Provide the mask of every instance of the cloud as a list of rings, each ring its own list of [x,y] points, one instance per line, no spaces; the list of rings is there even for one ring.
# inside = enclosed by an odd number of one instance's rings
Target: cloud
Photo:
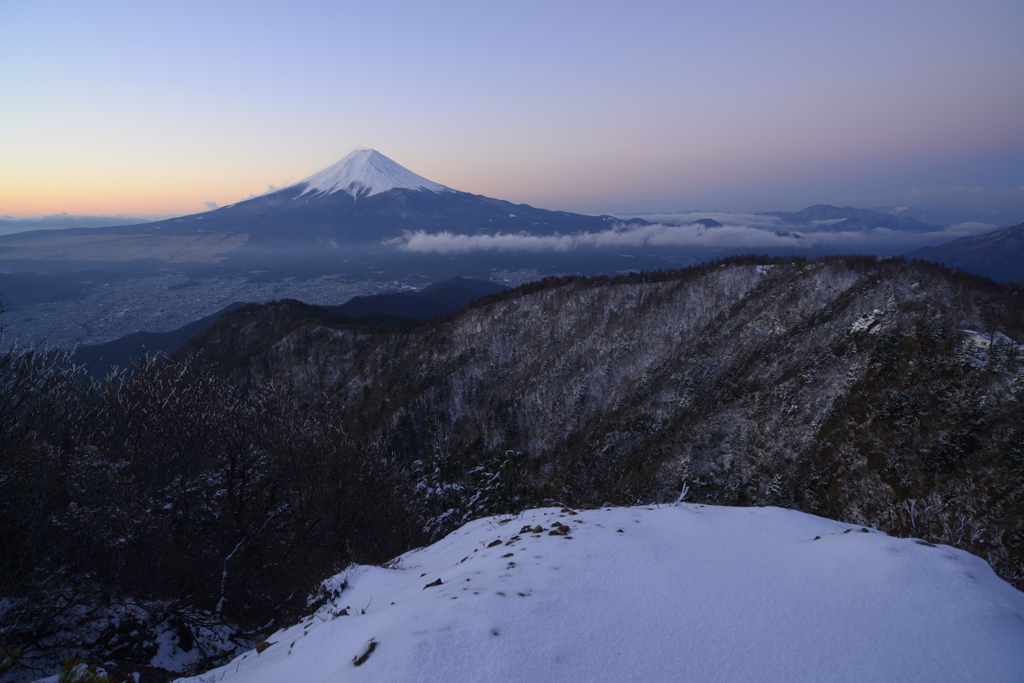
[[[219,206],[216,202],[212,201],[204,201],[203,203],[207,208],[208,209],[213,210],[219,208]]]
[[[676,226],[659,223],[640,227],[630,227],[620,224],[608,230],[592,233],[579,233],[571,235],[533,235],[526,233],[486,235],[461,235],[448,232],[428,233],[421,231],[406,233],[401,237],[390,241],[405,251],[450,254],[477,251],[557,251],[562,252],[582,248],[626,248],[672,246],[730,247],[740,245],[752,248],[770,248],[782,246],[803,248],[805,240],[792,233],[778,234],[772,231],[734,225],[717,228],[707,228],[701,225]]]
[[[981,223],[964,223],[933,232],[903,232],[884,229],[818,232],[808,231],[806,227],[781,223],[776,217],[725,213],[705,214],[700,217],[713,217],[724,225],[710,228],[694,223],[682,224],[657,223],[645,226],[618,224],[605,231],[567,235],[535,235],[523,232],[488,235],[465,235],[448,232],[428,233],[424,231],[408,232],[387,242],[406,252],[456,254],[482,251],[529,252],[563,252],[584,248],[635,248],[684,247],[714,249],[770,250],[784,249],[796,253],[858,252],[903,253],[922,246],[942,244],[960,237],[994,231],[994,226]],[[755,218],[758,222],[745,222],[743,218]],[[699,214],[687,214],[691,221]]]
[[[971,221],[948,226],[943,230],[941,234],[956,237],[973,236],[995,231],[1000,228],[996,224]]]
[[[403,236],[389,241],[404,251],[426,253],[433,252],[445,254],[479,251],[567,251],[578,246],[573,236],[536,236],[525,233],[486,235],[461,235],[448,232],[430,233],[421,230],[414,232],[405,232]]]
[[[281,189],[283,189],[284,185],[280,186],[281,187],[270,184],[268,184],[267,189],[263,192],[259,194],[251,194],[243,200],[239,201],[244,201],[275,192]]]

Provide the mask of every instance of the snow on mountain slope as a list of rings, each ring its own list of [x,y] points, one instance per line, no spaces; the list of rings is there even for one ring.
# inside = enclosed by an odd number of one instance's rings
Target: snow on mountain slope
[[[1024,670],[1024,595],[996,577],[984,561],[967,553],[778,508],[736,508],[684,505],[659,508],[611,508],[573,513],[552,508],[474,521],[432,546],[404,554],[388,568],[355,565],[326,583],[342,592],[311,617],[268,638],[271,645],[262,652],[250,651],[223,667],[188,681],[302,682],[339,681],[771,681],[1019,681]],[[550,534],[558,525],[569,526],[568,533]]]
[[[308,184],[301,195],[312,192],[329,194],[339,191],[347,192],[353,196],[370,196],[396,188],[442,192],[451,191],[449,188],[421,177],[374,150],[358,150],[352,152],[338,162],[299,182]]]

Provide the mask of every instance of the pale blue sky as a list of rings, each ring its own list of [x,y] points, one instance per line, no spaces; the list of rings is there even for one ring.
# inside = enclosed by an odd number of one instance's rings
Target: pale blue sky
[[[206,200],[224,204],[312,174],[356,148],[373,147],[419,174],[457,189],[557,209],[592,212],[797,209],[816,202],[874,205],[942,194],[937,188],[972,188],[977,201],[1024,202],[1024,2],[721,2],[693,8],[683,3],[541,2],[138,3],[0,2],[0,214],[163,214],[201,211]]]

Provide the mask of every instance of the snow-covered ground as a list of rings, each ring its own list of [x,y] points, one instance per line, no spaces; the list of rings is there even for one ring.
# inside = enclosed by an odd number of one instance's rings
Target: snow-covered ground
[[[270,647],[246,653],[225,666],[187,681],[303,682],[338,681],[524,681],[1019,681],[1024,679],[1024,595],[998,578],[983,560],[961,551],[778,508],[730,508],[683,504],[672,508],[610,508],[574,513],[552,508],[474,521],[434,545],[404,554],[389,567],[354,566],[326,583],[341,592],[312,617],[267,639]],[[552,535],[558,524],[570,529]]]

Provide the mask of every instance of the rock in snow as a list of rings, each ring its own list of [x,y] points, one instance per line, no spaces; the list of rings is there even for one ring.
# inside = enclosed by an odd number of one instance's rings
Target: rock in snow
[[[431,546],[401,555],[390,567],[354,566],[325,583],[329,590],[343,590],[313,616],[268,638],[262,652],[250,651],[221,668],[188,681],[302,682],[339,681],[560,681],[1020,681],[1024,672],[1024,595],[998,578],[983,560],[954,548],[924,543],[784,509],[681,505],[661,508],[608,508],[571,514],[552,508],[474,521]]]

